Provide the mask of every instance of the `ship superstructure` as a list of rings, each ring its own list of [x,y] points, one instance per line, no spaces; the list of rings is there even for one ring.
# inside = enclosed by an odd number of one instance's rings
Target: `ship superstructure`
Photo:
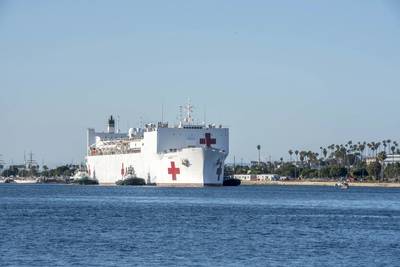
[[[106,132],[97,132],[93,129],[88,129],[87,136],[87,165],[88,173],[92,178],[96,178],[101,184],[113,184],[125,176],[129,169],[134,169],[136,176],[145,179],[146,183],[164,186],[190,186],[223,185],[224,162],[229,152],[229,129],[211,124],[194,124],[192,116],[192,105],[185,105],[186,115],[177,125],[171,127],[163,122],[146,124],[143,128],[130,128],[127,133],[121,133],[115,127],[115,121],[113,117],[109,118]]]

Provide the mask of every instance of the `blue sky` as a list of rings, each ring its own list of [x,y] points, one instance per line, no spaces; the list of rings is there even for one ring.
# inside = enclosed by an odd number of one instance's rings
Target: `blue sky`
[[[257,158],[256,144],[262,144],[262,157],[286,158],[288,149],[317,149],[322,145],[362,140],[400,139],[399,101],[400,97],[400,6],[396,1],[103,1],[4,1],[0,2],[0,142],[0,153],[6,161],[22,161],[24,150],[34,152],[37,161],[51,164],[83,160],[85,152],[85,131],[87,127],[104,128],[106,117],[111,114],[120,114],[122,131],[128,126],[138,126],[141,117],[146,121],[160,121],[162,102],[165,107],[165,118],[171,122],[176,122],[178,106],[190,98],[195,106],[195,115],[200,122],[206,109],[207,119],[230,127],[231,149],[229,161],[233,159],[248,161]]]

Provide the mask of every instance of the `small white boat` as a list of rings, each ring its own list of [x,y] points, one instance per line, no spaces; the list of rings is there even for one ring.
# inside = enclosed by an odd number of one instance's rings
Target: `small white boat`
[[[21,184],[36,184],[38,181],[38,179],[31,178],[29,179],[21,179],[15,180],[16,183]]]
[[[345,182],[337,182],[335,185],[335,187],[342,189],[348,189],[349,187],[349,186],[348,182],[344,181]]]

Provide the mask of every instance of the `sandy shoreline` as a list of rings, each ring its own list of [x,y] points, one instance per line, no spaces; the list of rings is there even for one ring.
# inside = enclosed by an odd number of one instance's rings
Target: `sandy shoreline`
[[[264,186],[273,185],[296,186],[335,186],[336,182],[334,181],[242,181],[242,185],[266,185]],[[377,187],[396,188],[400,188],[400,183],[386,183],[366,182],[354,182],[349,184],[350,187]]]

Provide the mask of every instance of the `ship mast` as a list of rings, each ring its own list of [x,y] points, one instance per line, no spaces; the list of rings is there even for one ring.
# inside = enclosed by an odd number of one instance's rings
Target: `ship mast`
[[[190,100],[188,100],[188,102],[184,107],[184,108],[186,112],[186,117],[184,119],[185,124],[192,125],[193,123],[193,116],[192,118],[193,107],[190,102]]]

